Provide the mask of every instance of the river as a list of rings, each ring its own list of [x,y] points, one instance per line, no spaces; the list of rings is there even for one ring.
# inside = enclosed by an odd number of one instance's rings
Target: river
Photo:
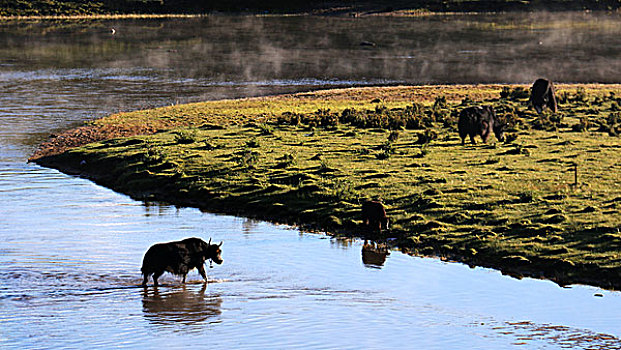
[[[509,278],[496,271],[392,252],[381,266],[362,263],[362,243],[300,232],[293,228],[158,203],[141,203],[85,180],[25,162],[38,145],[51,134],[114,112],[196,101],[263,95],[347,86],[495,82],[529,83],[541,75],[562,82],[621,82],[621,18],[617,15],[579,13],[554,16],[547,14],[440,16],[418,18],[260,17],[212,16],[201,18],[169,19],[0,22],[0,349],[166,348],[267,349],[381,349],[404,348],[443,349],[564,348],[621,349],[621,325],[618,321],[621,293],[585,286],[560,287],[549,281]],[[186,285],[166,273],[160,287],[139,288],[141,258],[150,244],[193,236],[222,241],[224,263],[208,270],[209,284],[202,284],[196,271],[190,274]]]

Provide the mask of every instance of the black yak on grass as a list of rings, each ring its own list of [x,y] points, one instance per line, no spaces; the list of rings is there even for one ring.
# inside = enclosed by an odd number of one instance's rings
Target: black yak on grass
[[[465,141],[466,136],[469,136],[472,144],[476,143],[474,139],[476,135],[480,135],[485,144],[493,131],[499,141],[504,141],[504,133],[505,125],[497,120],[494,109],[490,106],[475,106],[473,107],[467,107],[461,111],[458,122],[458,130],[463,145]]]
[[[546,79],[537,79],[534,83],[531,89],[531,93],[529,101],[529,104],[532,104],[536,111],[540,114],[546,106],[553,112],[557,112],[557,101],[556,101],[554,88],[552,82]]]
[[[386,214],[385,208],[381,202],[377,201],[367,201],[362,204],[362,214],[363,222],[367,227],[370,231],[375,231],[380,235],[382,229],[388,229],[389,224],[389,220]]]

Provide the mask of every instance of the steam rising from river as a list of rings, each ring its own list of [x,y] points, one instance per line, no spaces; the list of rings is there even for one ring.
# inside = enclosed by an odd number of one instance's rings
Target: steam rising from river
[[[619,15],[575,13],[571,14],[460,15],[401,18],[377,17],[281,17],[217,16],[189,19],[69,21],[38,21],[4,22],[0,25],[0,120],[12,133],[0,137],[0,146],[12,152],[4,138],[22,139],[27,144],[45,139],[51,123],[61,129],[81,123],[86,112],[91,119],[115,112],[195,101],[295,92],[323,88],[370,85],[448,83],[530,83],[539,77],[547,77],[556,82],[621,82],[621,60],[617,59],[621,46],[621,28]],[[47,112],[42,114],[31,106],[44,106]],[[23,129],[27,135],[14,134],[17,129]]]
[[[263,82],[308,80],[339,81],[346,85],[358,85],[384,83],[529,83],[543,75],[559,82],[619,82],[621,69],[618,53],[621,46],[621,28],[618,15],[577,13],[562,14],[540,13],[504,15],[462,15],[401,18],[379,17],[348,18],[344,17],[240,17],[214,16],[205,18],[174,20],[125,21],[99,21],[88,25],[81,31],[67,35],[67,28],[77,25],[72,22],[56,22],[34,23],[24,28],[22,35],[0,36],[4,64],[21,63],[25,55],[43,53],[51,62],[30,62],[36,65],[53,62],[56,67],[74,65],[89,56],[110,68],[142,67],[165,72],[170,77],[199,79],[198,84]],[[64,42],[64,47],[51,47],[46,39]],[[109,34],[109,28],[116,28],[116,35]],[[244,90],[244,94],[253,94],[252,88]],[[376,44],[363,46],[362,42]]]

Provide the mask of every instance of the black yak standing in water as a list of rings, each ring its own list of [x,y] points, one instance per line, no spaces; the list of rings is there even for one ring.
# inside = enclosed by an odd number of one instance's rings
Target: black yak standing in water
[[[144,277],[142,285],[146,287],[149,276],[153,275],[154,286],[158,285],[157,279],[166,271],[176,275],[183,276],[183,283],[185,283],[186,276],[189,271],[196,268],[206,282],[207,279],[203,264],[210,259],[218,264],[222,264],[221,252],[220,248],[222,244],[210,244],[211,240],[205,243],[202,239],[196,238],[187,238],[183,240],[164,243],[159,243],[151,246],[145,254],[141,270]]]
[[[504,131],[505,125],[497,120],[494,109],[490,106],[477,106],[473,107],[467,107],[461,111],[458,122],[459,135],[464,145],[466,136],[469,136],[472,144],[476,143],[474,139],[476,135],[480,135],[485,144],[493,131],[499,141],[504,141]]]
[[[534,83],[531,89],[531,93],[529,101],[529,104],[531,104],[539,114],[542,113],[544,107],[547,106],[553,112],[557,112],[557,105],[554,88],[552,82],[546,79],[537,79]]]

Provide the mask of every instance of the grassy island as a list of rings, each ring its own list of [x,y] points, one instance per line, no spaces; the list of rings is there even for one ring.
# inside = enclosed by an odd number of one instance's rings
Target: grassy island
[[[499,269],[510,275],[552,279],[560,284],[582,283],[615,289],[621,289],[621,142],[621,85],[593,85],[557,85],[559,112],[539,115],[527,108],[528,87],[522,85],[408,86],[340,89],[267,97],[205,102],[111,115],[54,137],[40,148],[31,161],[88,177],[101,184],[141,200],[162,201],[211,211],[253,217],[343,236],[365,236],[360,217],[360,203],[367,199],[382,199],[393,224],[386,235],[393,238],[395,246],[410,254],[430,256]],[[507,141],[462,145],[456,131],[456,117],[462,108],[476,104],[493,105],[498,116],[509,125]]]

